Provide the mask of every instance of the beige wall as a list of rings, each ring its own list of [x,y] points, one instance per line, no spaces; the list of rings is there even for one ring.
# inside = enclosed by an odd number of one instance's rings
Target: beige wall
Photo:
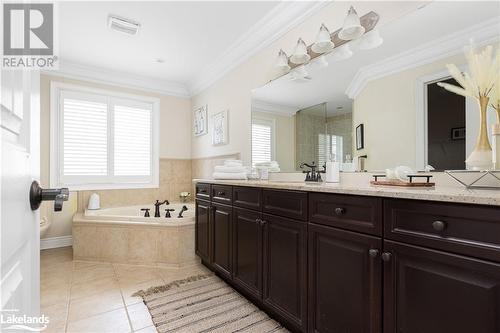
[[[251,116],[257,118],[271,120],[275,123],[275,146],[276,151],[275,160],[279,163],[281,171],[294,171],[295,151],[295,116],[289,116],[270,113],[253,111]]]
[[[355,157],[367,154],[366,170],[383,170],[400,165],[407,165],[411,167],[416,167],[416,85],[419,78],[446,70],[445,64],[450,63],[461,64],[465,62],[464,56],[458,55],[452,57],[414,68],[375,80],[369,82],[355,99],[353,105],[353,133],[359,124],[364,123],[364,149],[356,151],[355,140],[353,140],[353,150]]]
[[[278,51],[281,47],[287,54],[291,54],[298,38],[302,37],[307,43],[314,41],[318,30],[322,22],[340,25],[349,7],[353,3],[347,2],[331,2],[321,10],[254,55],[248,60],[235,68],[207,89],[193,97],[192,102],[193,108],[208,104],[208,115],[224,110],[229,110],[229,144],[222,146],[211,146],[210,135],[206,135],[192,138],[192,158],[198,158],[210,156],[230,154],[239,152],[244,162],[249,164],[251,159],[251,90],[264,85],[277,74],[272,72]],[[397,3],[388,1],[376,3],[377,10],[385,12],[378,23],[382,25],[418,6],[418,2],[405,2]],[[374,2],[367,1],[365,2],[356,2],[356,10],[360,13],[366,13],[374,8]]]
[[[77,80],[68,79],[46,75],[41,75],[40,93],[41,109],[41,129],[40,133],[41,153],[41,184],[45,187],[49,187],[50,133],[50,82],[54,81],[74,84],[139,95],[156,97],[160,99],[160,187],[155,189],[112,190],[106,191],[97,191],[101,196],[102,207],[106,207],[119,205],[150,203],[157,199],[168,199],[172,201],[178,201],[178,193],[182,191],[191,191],[191,162],[190,158],[191,142],[191,103],[190,99],[154,94],[146,92]],[[45,238],[71,235],[71,222],[73,214],[79,209],[84,209],[88,200],[88,195],[95,191],[82,191],[78,196],[76,192],[71,193],[70,198],[61,212],[53,212],[53,203],[43,203],[41,209],[41,216],[47,218],[53,222]]]

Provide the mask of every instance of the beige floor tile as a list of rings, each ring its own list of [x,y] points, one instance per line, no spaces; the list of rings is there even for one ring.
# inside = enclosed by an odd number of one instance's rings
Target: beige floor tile
[[[141,302],[128,306],[127,307],[127,311],[131,322],[132,328],[134,331],[153,325],[152,319],[150,314],[145,304]]]
[[[61,324],[57,325],[50,323],[49,324],[45,330],[42,331],[45,333],[64,333],[65,331],[65,324]]]
[[[148,281],[140,282],[130,282],[132,281],[119,282],[125,304],[129,305],[137,303],[142,301],[142,297],[133,297],[132,295],[136,292],[140,290],[145,290],[151,287],[163,285],[164,283],[163,279],[158,278],[158,279]]]
[[[120,282],[125,282],[123,283],[132,282],[138,283],[142,282],[161,278],[158,271],[157,267],[147,266],[143,266],[120,264],[113,264],[116,274]]]
[[[115,290],[119,292],[119,288],[118,281],[116,277],[112,276],[113,277],[107,277],[100,279],[86,281],[78,283],[74,283],[71,287],[70,298],[71,300],[86,297],[98,295]]]
[[[121,308],[115,310],[99,314],[85,319],[74,321],[69,321],[68,324],[67,332],[72,333],[122,333],[131,332],[131,328],[127,316],[125,308]]]
[[[140,333],[157,333],[157,331],[155,327],[156,326],[149,326],[147,327],[133,332]]]
[[[41,303],[41,307],[47,307],[53,305],[60,305],[67,304],[69,300],[69,294],[70,288],[68,284],[63,286],[55,286],[45,287],[41,288],[40,293]]]
[[[123,307],[124,305],[121,294],[118,290],[114,290],[99,294],[87,297],[78,298],[70,301],[69,310],[68,321],[74,321],[93,316],[102,313],[117,309]]]
[[[186,278],[195,275],[202,274],[206,274],[210,272],[209,270],[204,267],[198,266],[193,266],[191,267],[182,268],[176,269],[162,268],[158,268],[158,272],[166,284],[167,283],[177,280]]]
[[[73,283],[79,283],[98,279],[114,277],[114,270],[112,265],[108,263],[98,263],[88,266],[75,268],[73,272]]]
[[[48,317],[49,319],[48,330],[54,332],[55,332],[62,327],[63,332],[65,327],[68,311],[68,306],[67,302],[65,303],[52,305],[50,306],[42,306],[40,313]]]

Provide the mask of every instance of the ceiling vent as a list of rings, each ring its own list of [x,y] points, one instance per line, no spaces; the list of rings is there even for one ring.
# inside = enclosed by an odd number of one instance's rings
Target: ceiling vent
[[[131,35],[136,35],[138,32],[140,25],[139,23],[132,20],[113,15],[109,15],[108,20],[108,27],[113,30],[124,34]]]

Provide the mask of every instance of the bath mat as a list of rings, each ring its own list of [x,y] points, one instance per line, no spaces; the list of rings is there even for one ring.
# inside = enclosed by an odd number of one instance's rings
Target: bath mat
[[[133,296],[141,296],[149,311],[158,333],[199,332],[212,332],[216,333],[237,332],[246,333],[289,332],[285,328],[262,311],[233,289],[221,279],[212,274],[205,274],[193,276],[182,280],[174,281],[166,285],[154,287],[139,291]]]

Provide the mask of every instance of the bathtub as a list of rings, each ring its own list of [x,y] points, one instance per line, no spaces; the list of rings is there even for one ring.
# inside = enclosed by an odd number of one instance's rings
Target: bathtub
[[[154,205],[143,205],[107,208],[98,210],[87,210],[83,213],[77,213],[73,218],[72,234],[73,238],[73,252],[75,260],[105,261],[109,262],[154,265],[178,267],[195,264],[198,260],[195,254],[195,235],[194,226],[195,220],[194,203],[178,204],[162,205],[160,210],[162,217],[154,218]],[[189,209],[183,213],[182,219],[177,217],[183,204]],[[175,209],[171,214],[171,218],[164,218],[166,208]],[[144,213],[140,208],[150,208],[150,217],[144,217]]]

